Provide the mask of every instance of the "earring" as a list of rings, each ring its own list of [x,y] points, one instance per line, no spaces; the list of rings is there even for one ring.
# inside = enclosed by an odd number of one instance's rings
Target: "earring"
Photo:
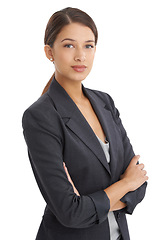
[[[54,59],[50,58],[50,62],[51,61]]]

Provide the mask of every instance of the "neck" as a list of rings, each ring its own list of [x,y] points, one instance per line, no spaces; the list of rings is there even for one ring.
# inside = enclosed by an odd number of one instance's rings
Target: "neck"
[[[57,81],[65,90],[75,103],[80,103],[86,99],[85,95],[83,93],[82,89],[82,85],[81,81],[73,81],[73,80],[61,77],[59,77],[59,76],[55,74],[55,77]]]

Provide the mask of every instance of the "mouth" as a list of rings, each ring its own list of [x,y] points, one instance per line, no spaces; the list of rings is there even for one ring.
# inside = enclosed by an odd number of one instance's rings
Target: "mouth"
[[[84,72],[85,71],[87,67],[84,65],[75,65],[71,67],[74,69],[73,70],[77,72]]]

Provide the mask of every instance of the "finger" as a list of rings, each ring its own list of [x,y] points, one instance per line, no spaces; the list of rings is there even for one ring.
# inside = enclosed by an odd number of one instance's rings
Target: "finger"
[[[64,162],[63,161],[63,165],[67,176],[69,182],[71,183],[75,193],[79,196],[80,196],[79,192],[78,191],[75,187],[73,182],[70,176],[67,168]]]
[[[140,155],[135,155],[132,159],[130,163],[132,165],[136,165],[140,157]]]
[[[66,173],[67,175],[67,169],[65,163],[63,163],[63,166]]]
[[[145,176],[145,177],[146,182],[149,178],[148,176]]]
[[[65,164],[66,163],[63,163],[64,169],[66,173],[67,177],[69,181],[71,180],[68,170]]]
[[[142,170],[144,176],[146,176],[147,172],[146,170]]]
[[[67,168],[65,164],[66,163],[63,163],[65,171],[66,171],[67,175],[69,175],[68,169]]]
[[[138,168],[142,170],[143,170],[145,166],[144,165],[143,163],[142,163],[138,165]]]

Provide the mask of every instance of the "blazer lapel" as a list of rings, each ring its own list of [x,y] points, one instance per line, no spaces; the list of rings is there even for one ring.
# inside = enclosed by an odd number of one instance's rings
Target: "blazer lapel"
[[[112,149],[112,145],[116,143],[116,139],[112,131],[113,124],[111,120],[111,113],[105,108],[106,104],[93,92],[82,85],[82,89],[84,93],[88,98],[99,120],[106,135],[107,139],[110,143],[111,165],[111,172],[110,169],[109,164],[108,164],[102,148],[95,134],[87,121],[77,106],[62,86],[57,82],[54,77],[53,80],[47,93],[52,99],[56,109],[58,111],[67,127],[68,127],[82,140],[87,147],[89,147],[110,174],[114,172],[115,166],[114,155]],[[67,117],[67,122],[66,120]]]
[[[90,90],[86,88],[82,85],[83,90],[90,101],[93,108],[99,120],[106,137],[109,142],[110,146],[110,151],[109,149],[110,155],[110,160],[111,158],[110,165],[109,167],[108,162],[107,164],[109,168],[110,166],[110,175],[111,173],[113,179],[114,175],[117,165],[117,159],[116,155],[117,143],[115,127],[113,120],[112,115],[110,110],[108,110],[108,105],[95,94],[93,90]],[[105,162],[107,162],[106,160],[106,158],[105,157]],[[96,139],[97,141],[97,136]]]

